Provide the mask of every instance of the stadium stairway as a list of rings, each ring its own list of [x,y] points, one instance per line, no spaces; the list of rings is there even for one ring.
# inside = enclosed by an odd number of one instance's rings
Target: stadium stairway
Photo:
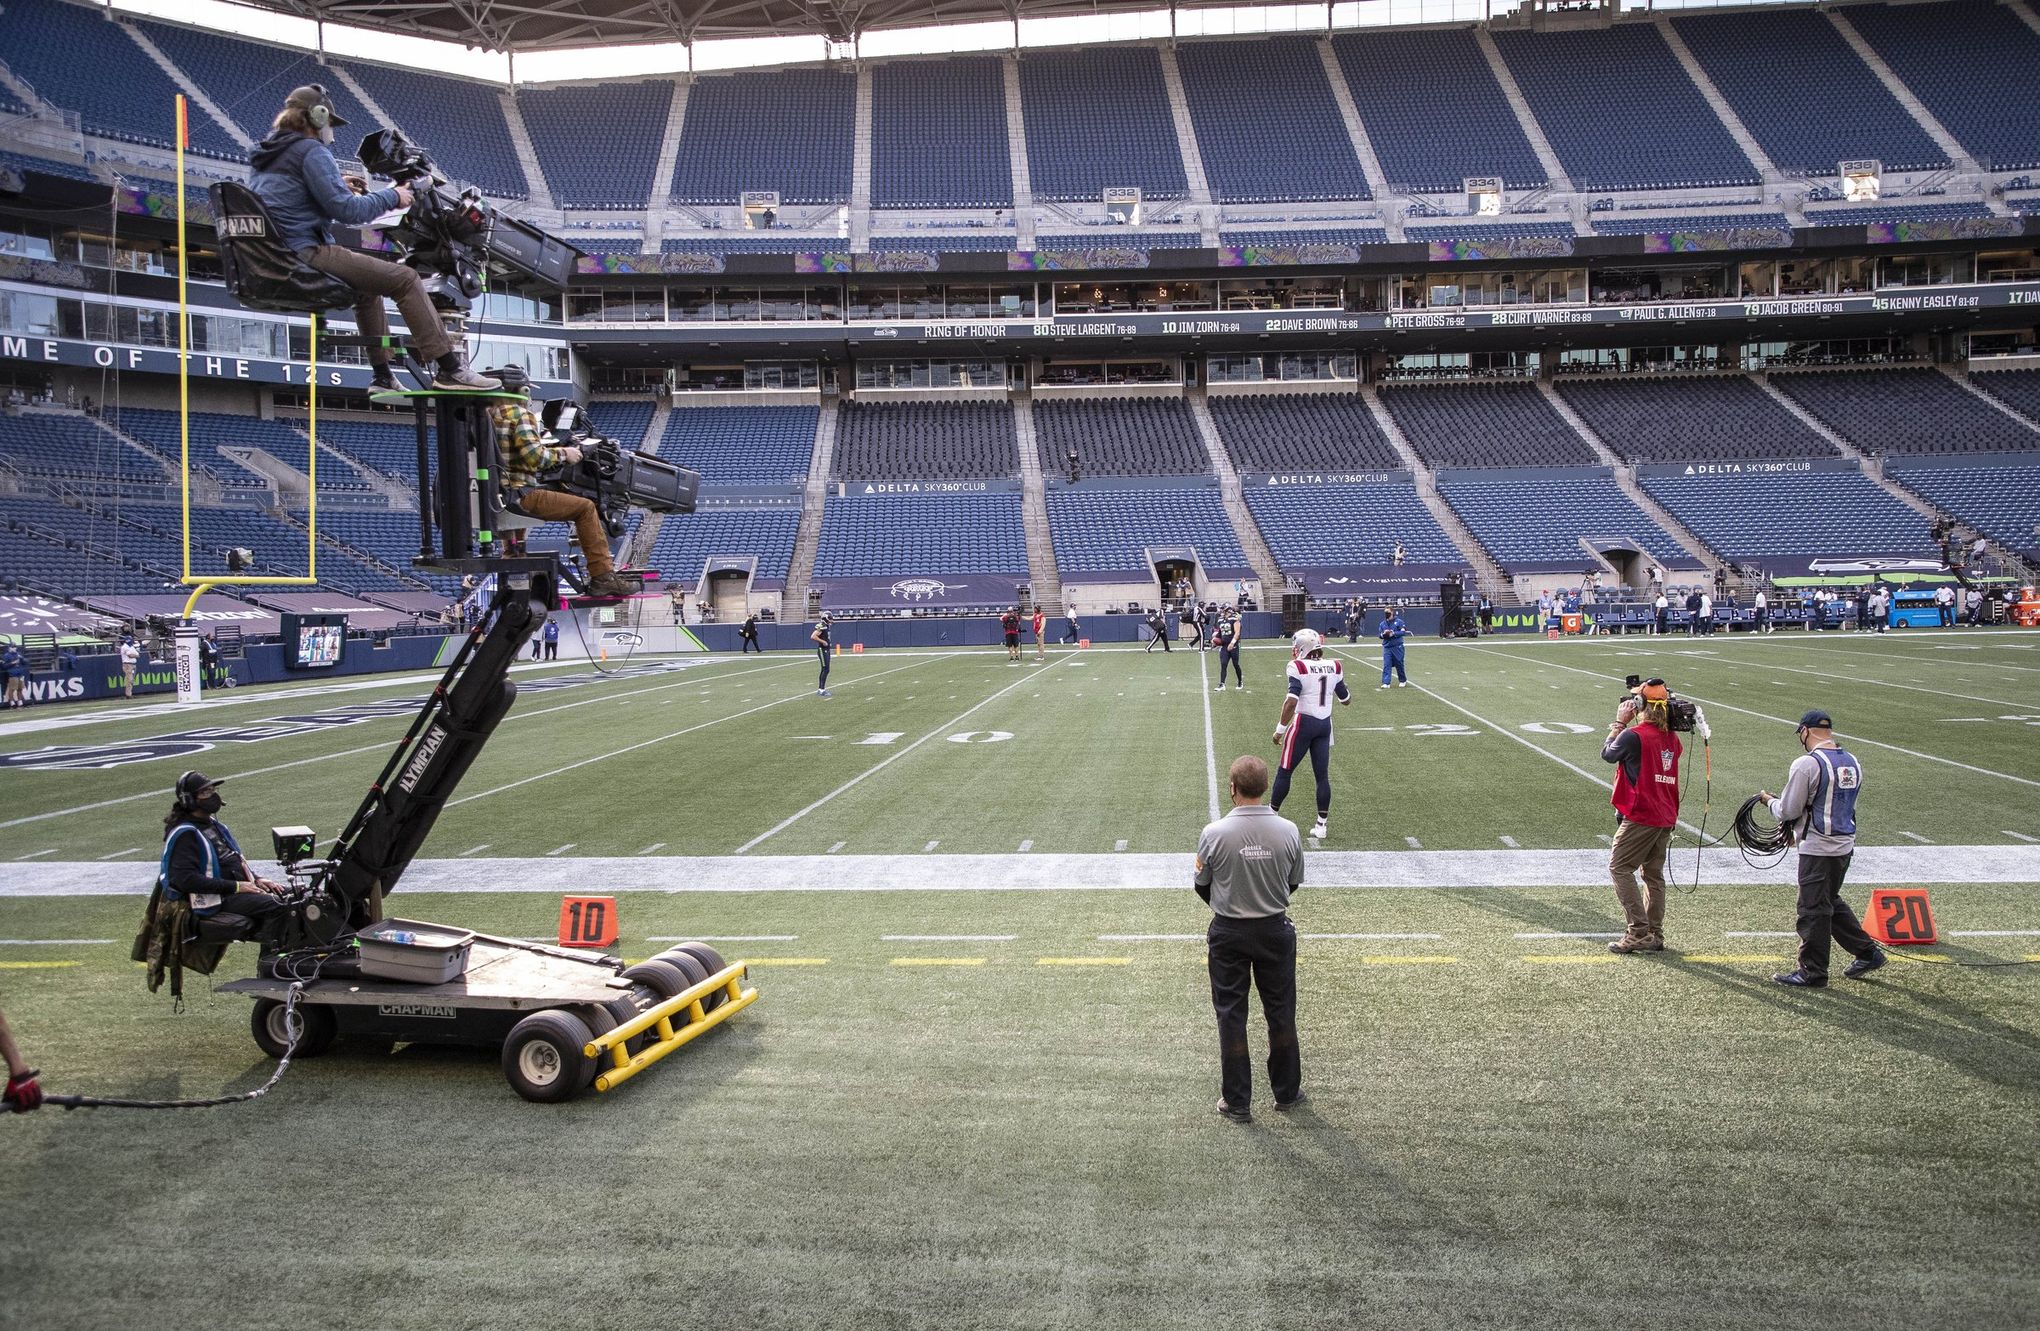
[[[182,462],[176,455],[159,451],[137,437],[127,434],[104,419],[93,417],[93,424],[127,446],[145,455],[162,468],[166,475],[167,484],[178,485]],[[223,489],[217,480],[202,470],[195,470],[190,478],[193,503],[216,504],[222,501]]]
[[[1386,207],[1384,202],[1394,195],[1339,63],[1335,49],[1328,34],[1316,42],[1316,48],[1327,77],[1331,92],[1374,199],[1383,202],[1382,219],[1391,241],[1403,242],[1402,211]]]
[[[1435,473],[1418,454],[1371,384],[1360,387],[1361,396],[1382,434],[1396,450],[1404,466],[1411,471],[1419,499],[1451,540],[1464,560],[1475,571],[1480,590],[1486,593],[1498,606],[1523,604],[1511,581],[1456,512],[1438,492]]]
[[[1549,380],[1539,379],[1539,391],[1566,422],[1595,452],[1603,464],[1611,468],[1619,489],[1706,568],[1721,571],[1732,579],[1737,576],[1710,547],[1638,485],[1633,467],[1622,460],[1577,413]]]
[[[1060,614],[1064,608],[1058,565],[1046,509],[1045,487],[1030,395],[1024,382],[1012,399],[1023,491],[1022,514],[1029,566],[1029,574],[1035,602],[1050,614]]]
[[[663,240],[665,223],[677,164],[680,140],[684,128],[687,105],[692,84],[691,79],[676,76],[665,131],[655,160],[657,165],[646,207],[646,252],[659,252]]]
[[[1017,248],[1024,251],[1034,249],[1035,207],[1027,155],[1023,105],[1019,80],[1017,58],[1010,53],[1001,57],[1008,134],[1009,160],[1013,190]]]
[[[536,148],[515,97],[507,88],[498,93],[511,144],[526,178],[530,202],[535,206],[548,209],[556,207],[554,196],[544,175]]]
[[[1157,48],[1171,114],[1180,150],[1190,201],[1203,206],[1198,215],[1204,232],[1203,243],[1208,249],[1217,246],[1215,210],[1211,208],[1212,197],[1173,44],[1165,44]]]
[[[1513,74],[1485,25],[1473,28],[1475,40],[1516,116],[1526,138],[1547,174],[1549,187],[1571,193],[1573,185],[1554,149],[1538,123]],[[1424,486],[1420,484],[1420,494],[1425,492]]]
[[[1918,495],[1886,476],[1883,458],[1867,454],[1852,441],[1833,430],[1791,396],[1774,385],[1766,373],[1752,376],[1760,388],[1817,434],[1831,444],[1845,457],[1856,459],[1861,463],[1863,474],[1874,481],[1894,497],[1930,518],[1938,515],[1938,511]]]
[[[384,496],[392,509],[414,509],[417,501],[416,492],[409,486],[361,462],[350,454],[321,440],[319,444],[322,466],[337,465],[349,476],[365,482],[370,489]],[[283,483],[301,494],[305,488],[305,478],[294,470],[287,468],[291,478]],[[294,419],[282,420],[295,434],[306,438],[309,446],[310,437],[303,425]]]
[[[1708,75],[1667,16],[1659,16],[1654,23],[1666,44],[1697,89],[1738,145],[1767,183],[1781,178],[1777,167]]]
[[[1190,388],[1186,394],[1192,417],[1220,483],[1221,499],[1243,551],[1262,584],[1262,600],[1264,604],[1285,582],[1276,560],[1245,502],[1240,479],[1210,409],[1205,387],[1201,383]]]
[[[782,623],[805,623],[808,591],[813,576],[821,532],[822,520],[838,427],[838,403],[826,402],[818,413],[815,442],[804,492],[803,508],[794,549],[783,590],[780,617]]]
[[[872,66],[861,61],[857,63],[854,105],[853,149],[850,194],[850,214],[849,247],[853,253],[869,252],[870,216],[874,154],[874,95]]]
[[[1858,56],[1874,73],[1906,111],[1948,156],[1951,166],[1960,171],[1973,172],[1979,169],[1977,161],[1904,83],[1839,9],[1825,9],[1827,17]]]

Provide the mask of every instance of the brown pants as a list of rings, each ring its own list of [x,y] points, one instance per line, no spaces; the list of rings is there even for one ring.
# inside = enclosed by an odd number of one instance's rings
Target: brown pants
[[[1610,870],[1617,898],[1624,912],[1627,938],[1661,940],[1667,889],[1664,868],[1673,827],[1654,827],[1624,820],[1615,837],[1611,855]],[[1639,892],[1639,875],[1643,883]]]
[[[547,520],[568,521],[574,523],[590,577],[604,577],[614,571],[608,539],[593,502],[585,497],[544,490],[526,490],[518,503],[519,509],[528,516]]]
[[[395,301],[423,361],[434,362],[451,351],[451,343],[417,273],[406,266],[326,244],[312,249],[306,257],[311,266],[339,279],[364,294],[354,310],[360,334],[384,338],[390,331],[383,305],[385,296]],[[387,350],[370,349],[369,361],[376,365],[387,364],[391,358]]]

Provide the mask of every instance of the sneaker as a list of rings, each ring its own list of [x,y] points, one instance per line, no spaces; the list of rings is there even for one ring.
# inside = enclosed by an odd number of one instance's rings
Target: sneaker
[[[1771,977],[1774,983],[1789,987],[1816,989],[1824,989],[1828,983],[1826,977],[1810,977],[1804,971],[1796,970],[1790,973],[1776,974]]]
[[[1883,949],[1877,948],[1871,953],[1852,961],[1844,970],[1845,978],[1862,979],[1887,964],[1887,957]]]
[[[1214,692],[1221,692],[1225,691],[1225,685],[1221,683],[1215,687]]]
[[[496,391],[502,388],[500,380],[490,376],[479,374],[464,364],[454,370],[439,369],[435,375],[431,386],[436,390],[449,391]]]
[[[1222,1098],[1217,1101],[1215,1109],[1219,1115],[1235,1123],[1248,1124],[1253,1121],[1250,1110],[1243,1108],[1233,1108]]]
[[[389,366],[380,366],[375,368],[369,387],[372,392],[391,392],[400,391],[399,386]]]
[[[1309,835],[1314,839],[1322,840],[1328,837],[1328,828],[1326,820],[1320,818],[1314,825]]]
[[[1277,1099],[1274,1103],[1278,1111],[1289,1111],[1297,1108],[1307,1103],[1309,1098],[1306,1092],[1300,1091],[1294,1098],[1286,1101]]]
[[[827,689],[823,688],[817,690],[817,698],[828,699],[833,697]]]
[[[1384,682],[1378,687],[1382,690],[1387,690],[1392,686],[1388,683]]]
[[[1408,680],[1403,680],[1398,683],[1398,687],[1405,688],[1410,686]]]

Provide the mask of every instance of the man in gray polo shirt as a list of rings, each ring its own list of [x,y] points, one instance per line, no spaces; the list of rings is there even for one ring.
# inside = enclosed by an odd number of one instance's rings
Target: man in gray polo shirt
[[[1221,1090],[1216,1112],[1233,1121],[1251,1123],[1251,1063],[1247,1035],[1249,984],[1259,989],[1269,1033],[1268,1070],[1277,1109],[1289,1109],[1303,1101],[1295,1012],[1296,932],[1285,914],[1291,894],[1303,879],[1302,840],[1295,825],[1260,802],[1269,787],[1269,770],[1262,758],[1246,754],[1229,767],[1232,811],[1204,827],[1197,850],[1195,887],[1214,912],[1208,931],[1208,968],[1221,1045]]]

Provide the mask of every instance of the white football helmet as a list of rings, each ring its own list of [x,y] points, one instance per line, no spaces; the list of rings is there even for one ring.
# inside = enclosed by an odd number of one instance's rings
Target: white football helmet
[[[1293,659],[1303,659],[1316,656],[1323,651],[1323,639],[1321,634],[1313,629],[1306,628],[1295,632],[1292,641]]]

